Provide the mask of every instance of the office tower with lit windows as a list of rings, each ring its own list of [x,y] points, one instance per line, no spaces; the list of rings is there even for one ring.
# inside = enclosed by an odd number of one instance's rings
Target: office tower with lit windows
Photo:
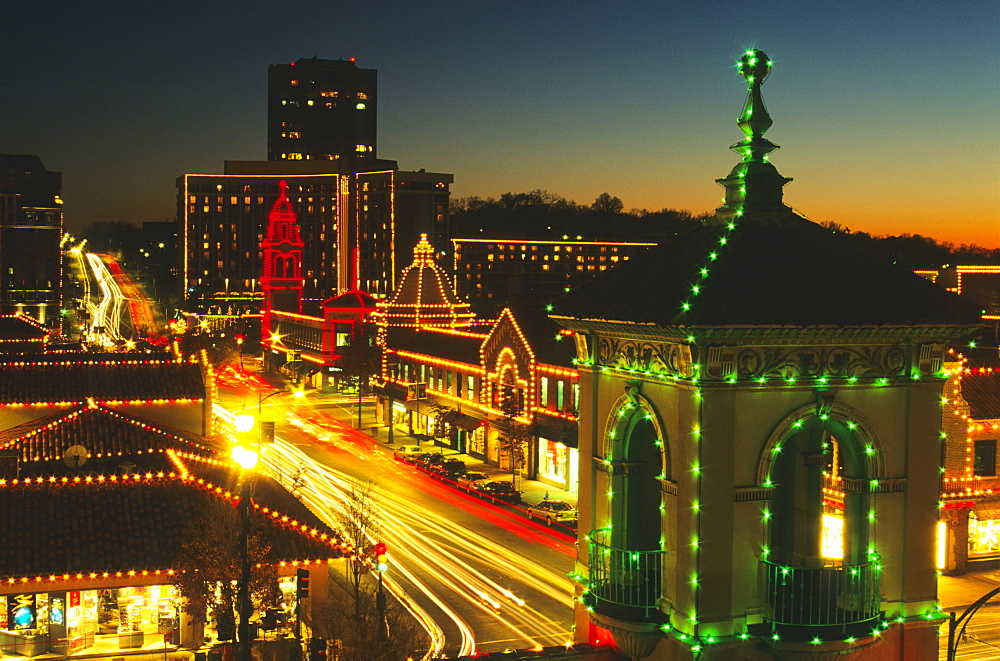
[[[390,170],[377,172],[364,172],[354,175],[357,200],[355,241],[358,248],[355,266],[358,277],[358,287],[375,296],[385,297],[395,290],[398,272],[412,260],[411,250],[423,234],[429,236],[437,257],[443,256],[450,249],[449,218],[450,185],[453,181],[453,174]]]
[[[302,58],[293,63],[270,65],[268,74],[268,161],[301,160],[346,161],[356,165],[349,168],[357,171],[376,168],[360,164],[375,160],[377,141],[377,70],[358,68],[353,58],[336,60]]]
[[[227,174],[185,174],[178,178],[178,217],[181,222],[181,268],[186,298],[199,313],[225,316],[259,312],[263,294],[260,281],[263,272],[262,245],[269,212],[280,194],[280,181],[287,181],[287,197],[297,213],[303,239],[311,248],[303,255],[302,274],[304,279],[303,302],[319,304],[336,289],[338,250],[338,211],[342,201],[339,191],[341,176],[336,174],[252,174],[245,172],[232,173],[227,162]]]
[[[0,155],[0,314],[25,313],[50,326],[59,323],[62,294],[62,264],[60,247],[63,231],[61,188],[61,173],[48,171],[37,155]]]
[[[358,286],[376,296],[384,296],[393,291],[399,270],[406,264],[396,249],[414,233],[446,232],[451,174],[399,171],[391,161],[377,160],[372,163],[393,168],[381,171],[350,174],[333,173],[319,162],[226,161],[225,174],[185,174],[178,178],[178,212],[184,296],[193,312],[223,316],[259,313],[263,294],[260,282],[263,266],[261,246],[271,207],[278,198],[280,181],[287,181],[286,197],[297,218],[305,245],[302,258],[303,310],[314,315],[324,300]]]

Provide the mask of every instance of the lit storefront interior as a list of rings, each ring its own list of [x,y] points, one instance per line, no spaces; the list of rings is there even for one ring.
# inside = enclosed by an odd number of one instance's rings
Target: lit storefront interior
[[[7,542],[0,546],[0,656],[32,657],[46,654],[75,655],[113,654],[119,651],[166,651],[178,646],[197,648],[218,637],[214,622],[201,626],[183,610],[183,599],[174,584],[186,561],[178,555],[192,523],[213,510],[237,516],[233,507],[242,473],[211,439],[164,428],[92,403],[63,410],[18,427],[0,432],[0,448],[19,451],[20,475],[0,474],[0,533]],[[323,523],[274,480],[262,474],[254,474],[250,527],[274,542],[263,562],[277,566],[284,612],[294,607],[294,574],[297,567],[333,561],[351,553]],[[325,608],[325,572],[315,572],[317,593],[309,608]],[[84,447],[87,454],[71,454],[76,446]]]

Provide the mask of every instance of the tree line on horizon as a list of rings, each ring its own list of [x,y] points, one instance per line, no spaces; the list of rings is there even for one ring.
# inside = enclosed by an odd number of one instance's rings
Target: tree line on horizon
[[[658,242],[682,232],[713,216],[713,212],[698,214],[685,210],[666,208],[655,211],[636,208],[626,211],[621,199],[606,192],[602,193],[590,204],[581,204],[545,190],[537,189],[529,192],[502,194],[499,198],[474,196],[451,199],[450,211],[453,235],[473,235],[482,233],[530,236],[537,239],[559,239],[641,241]],[[819,225],[834,232],[850,236],[860,250],[874,250],[909,270],[936,268],[959,264],[1000,264],[1000,248],[985,248],[977,245],[942,242],[919,234],[877,235],[862,231],[854,231],[835,222],[824,222]]]

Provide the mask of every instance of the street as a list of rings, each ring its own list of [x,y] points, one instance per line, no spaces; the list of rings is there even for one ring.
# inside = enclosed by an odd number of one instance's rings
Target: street
[[[287,487],[297,482],[296,494],[335,529],[338,514],[355,481],[373,483],[381,532],[378,540],[387,544],[390,566],[385,576],[388,588],[399,596],[431,634],[433,655],[457,655],[562,644],[572,640],[572,586],[566,575],[573,569],[573,538],[528,520],[505,505],[494,505],[446,485],[394,459],[365,435],[335,422],[321,429],[313,425],[306,428],[278,421],[275,444],[265,448],[261,457],[273,475]]]

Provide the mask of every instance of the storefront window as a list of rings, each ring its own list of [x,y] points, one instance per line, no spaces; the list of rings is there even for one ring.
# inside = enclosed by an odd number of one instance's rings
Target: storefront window
[[[48,652],[65,655],[141,648],[179,643],[179,615],[176,592],[174,586],[162,585],[99,590],[85,590],[0,596],[0,632],[26,656],[34,656]]]
[[[988,555],[1000,552],[1000,519],[979,519],[974,510],[969,517],[969,555]]]
[[[479,427],[468,434],[468,453],[475,454],[481,456],[485,456],[485,431],[484,427]]]
[[[539,441],[538,464],[537,469],[540,477],[545,478],[549,481],[559,485],[566,489],[575,489],[575,484],[577,480],[576,459],[578,452],[575,448],[568,447],[562,443],[552,441],[541,437]]]

